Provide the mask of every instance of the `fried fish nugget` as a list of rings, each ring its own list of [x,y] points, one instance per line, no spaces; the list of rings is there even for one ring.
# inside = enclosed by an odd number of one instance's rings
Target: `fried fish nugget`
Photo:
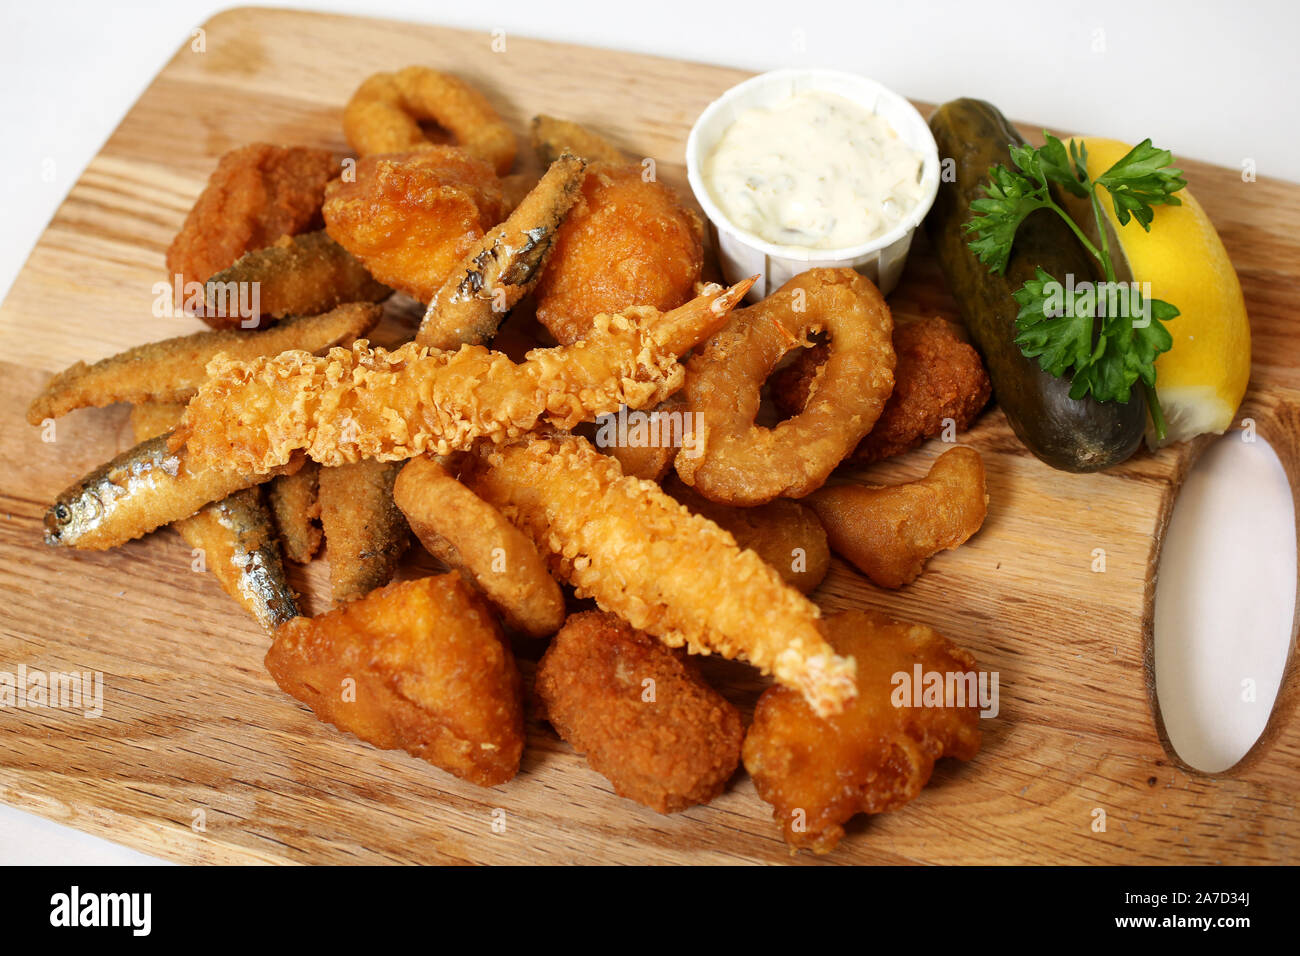
[[[564,624],[564,597],[533,542],[494,508],[465,487],[440,462],[423,457],[410,460],[402,467],[393,489],[394,499],[418,539],[430,553],[474,584],[503,615],[508,626],[536,638],[553,634]]]
[[[237,601],[256,621],[269,631],[299,614],[296,597],[285,575],[279,542],[258,487],[235,492],[222,500],[206,504],[193,515],[173,522],[172,526],[191,547],[201,553],[205,565],[225,592]],[[142,441],[165,433],[177,423],[184,405],[172,404],[139,405],[132,409],[131,422],[136,439]]]
[[[306,703],[319,718],[381,749],[400,749],[479,786],[496,786],[516,775],[524,745],[522,684],[513,655],[489,609],[456,572],[387,586],[340,608],[314,618],[296,618],[281,626],[264,662],[280,689]],[[355,694],[342,692],[347,680],[354,681]]]
[[[301,565],[310,562],[323,542],[323,531],[320,524],[321,512],[318,489],[320,467],[314,462],[308,461],[295,474],[278,476],[266,484],[268,504],[280,536],[286,558]]]
[[[874,611],[846,611],[824,619],[828,638],[839,654],[851,655],[858,661],[857,698],[841,713],[827,718],[816,715],[799,695],[784,687],[772,687],[761,696],[743,746],[743,760],[760,797],[774,807],[773,815],[791,849],[810,848],[819,855],[832,851],[844,834],[843,824],[857,813],[873,814],[898,809],[917,796],[930,778],[936,760],[947,755],[965,761],[974,757],[981,743],[974,657],[928,627],[896,621]],[[964,675],[951,683],[962,692],[936,706],[913,706],[911,696],[900,700],[895,674],[913,675],[918,667],[925,674]]]
[[[581,340],[590,332],[594,316],[639,304],[669,311],[690,299],[701,274],[703,253],[701,221],[666,184],[643,179],[640,165],[591,162],[579,196],[557,234],[555,246],[536,290],[537,318],[562,345]]]
[[[322,210],[328,235],[362,263],[376,280],[428,303],[472,249],[505,216],[505,201],[499,181],[487,164],[453,147],[431,146],[414,152],[390,155],[366,156],[357,163],[354,181],[334,180],[326,190]]]
[[[455,138],[458,148],[490,164],[498,176],[508,173],[514,161],[517,145],[513,134],[486,98],[477,90],[457,77],[421,66],[411,66],[394,73],[378,73],[367,78],[358,88],[344,109],[343,120],[344,133],[350,145],[361,155],[407,151],[430,146],[419,121],[434,121]]]
[[[204,284],[214,274],[228,267],[248,251],[268,246],[282,237],[321,228],[321,207],[327,183],[338,173],[338,163],[331,151],[304,147],[282,147],[257,142],[224,154],[165,255],[168,274],[179,278],[175,286],[183,295],[176,305],[183,308],[189,299],[184,287],[191,283]],[[205,322],[219,328],[238,324],[238,318],[201,315]]]
[[[272,245],[246,253],[231,266],[217,273],[207,281],[205,291],[208,313],[220,315],[231,311],[230,304],[234,300],[229,291],[245,285],[258,288],[256,315],[243,316],[240,324],[247,328],[270,324],[272,320],[294,315],[314,315],[347,303],[379,302],[391,295],[392,290],[373,279],[357,259],[336,243],[322,230],[292,236],[283,236]]]
[[[705,682],[693,661],[609,613],[587,612],[570,616],[543,655],[536,672],[536,691],[544,709],[543,715],[563,738],[586,757],[590,766],[609,780],[617,794],[664,814],[709,802],[720,794],[738,766],[743,733],[739,711]]]
[[[339,345],[346,345],[373,329],[383,314],[378,307],[362,304],[347,304],[324,314],[299,317],[264,331],[234,330],[207,331],[138,346],[90,365],[80,362],[53,376],[28,408],[27,419],[33,426],[81,407],[102,407],[116,402],[147,403],[187,402],[207,376],[207,364],[220,353],[230,360],[245,360],[296,349],[317,353]]]
[[[941,433],[951,419],[957,432],[965,431],[988,402],[991,392],[991,383],[976,350],[961,337],[954,325],[940,316],[897,324],[892,334],[896,360],[894,389],[873,428],[844,461],[862,465],[900,454]],[[777,371],[771,378],[771,395],[779,411],[788,416],[800,413],[820,377],[829,351],[825,345],[818,345],[801,353],[791,364]]]
[[[974,449],[958,446],[938,457],[924,479],[889,487],[846,485],[824,488],[805,499],[823,522],[832,549],[851,562],[880,587],[901,588],[920,575],[927,560],[938,551],[957,547],[979,530],[986,516],[988,499],[982,458]]]
[[[531,144],[539,159],[548,165],[566,153],[591,162],[625,163],[627,158],[620,149],[594,132],[576,123],[543,114],[534,117],[530,125]]]
[[[806,594],[816,589],[830,570],[830,551],[826,532],[816,514],[803,503],[788,499],[777,499],[763,505],[747,508],[724,505],[710,501],[674,477],[664,484],[665,490],[695,513],[702,515],[733,535],[740,547],[754,551],[778,572],[786,583]]]
[[[332,599],[336,605],[352,601],[391,581],[399,560],[409,545],[409,531],[404,517],[393,501],[393,485],[401,464],[362,460],[357,462],[324,469],[319,472],[318,487],[322,525],[328,550]]]
[[[754,552],[741,549],[731,535],[702,516],[694,515],[654,483],[623,476],[615,459],[598,453],[584,438],[563,435],[533,438],[483,451],[481,460],[467,463],[463,476],[476,492],[524,530],[549,560],[554,575],[575,587],[578,597],[593,597],[598,605],[673,646],[686,646],[693,652],[741,659],[804,694],[819,712],[834,712],[854,693],[853,662],[835,655],[820,634],[818,607],[790,586]]]

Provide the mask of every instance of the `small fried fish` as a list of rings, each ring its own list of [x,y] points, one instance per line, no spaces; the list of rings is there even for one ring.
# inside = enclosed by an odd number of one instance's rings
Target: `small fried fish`
[[[393,501],[393,485],[402,464],[367,460],[323,469],[319,473],[319,495],[322,525],[328,549],[332,598],[336,606],[352,601],[392,581],[398,561],[409,545],[409,532],[405,518]]]

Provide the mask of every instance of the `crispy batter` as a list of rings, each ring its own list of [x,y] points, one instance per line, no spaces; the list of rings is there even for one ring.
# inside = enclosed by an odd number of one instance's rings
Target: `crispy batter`
[[[571,156],[563,156],[553,163],[537,185],[503,223],[493,228],[474,248],[433,297],[415,339],[420,345],[452,350],[463,344],[482,344],[493,337],[505,315],[535,286],[549,257],[558,229],[578,193],[585,164]]]
[[[578,200],[559,229],[554,249],[536,291],[538,319],[563,345],[580,340],[588,333],[597,314],[618,311],[633,305],[647,305],[666,312],[690,300],[702,269],[702,227],[698,216],[683,206],[671,188],[657,181],[644,181],[641,166],[598,162],[590,164]]]
[[[590,339],[572,346],[535,350],[522,365],[480,346],[466,346],[456,352],[430,351],[412,342],[390,353],[357,343],[352,351],[334,349],[323,359],[298,351],[246,362],[213,361],[208,379],[186,409],[185,420],[173,436],[174,448],[187,443],[193,460],[224,468],[266,470],[288,461],[299,448],[324,466],[362,459],[401,460],[431,451],[439,455],[465,449],[481,437],[500,442],[523,435],[544,421],[566,428],[626,405],[639,408],[658,402],[681,385],[682,372],[676,357],[718,328],[753,280],[724,291],[716,288],[667,315],[648,308],[629,309],[622,315],[600,317]]]
[[[958,446],[939,456],[924,479],[889,487],[846,485],[823,488],[806,499],[823,523],[832,549],[852,563],[879,587],[900,588],[918,577],[929,557],[941,550],[955,548],[971,537],[981,526],[987,513],[987,499],[983,461],[974,449]]]
[[[683,416],[684,405],[679,391],[647,412],[648,417],[643,419],[645,435],[643,440],[633,441],[636,426],[629,426],[627,441],[621,440],[616,429],[609,440],[605,440],[604,432],[607,426],[617,427],[617,420],[622,411],[598,420],[592,432],[599,450],[617,459],[624,474],[658,483],[667,475],[680,448],[693,439],[688,422]]]
[[[314,619],[298,617],[281,626],[266,657],[266,667],[283,691],[306,703],[318,717],[382,749],[401,749],[482,787],[503,784],[517,773],[524,744],[521,680],[511,651],[495,619],[476,593],[454,573],[394,584]]]
[[[240,490],[256,485],[279,473],[289,473],[301,466],[300,456],[266,473],[253,474],[235,469],[207,468],[195,464],[184,450],[169,450],[169,432],[137,444],[73,483],[59,495],[47,511],[44,520],[46,545],[103,551],[137,538],[155,529],[191,515],[210,502],[219,501]]]
[[[230,311],[229,304],[237,300],[228,291],[246,285],[258,288],[257,314],[241,318],[241,326],[250,329],[290,315],[314,315],[347,303],[378,302],[388,297],[393,291],[372,278],[359,261],[334,241],[322,229],[293,236],[283,236],[272,245],[246,253],[231,266],[217,273],[207,281],[205,293],[209,314],[219,315]]]
[[[626,163],[626,158],[622,151],[602,137],[577,123],[542,114],[534,117],[530,127],[531,145],[541,162],[548,165],[566,153],[576,156],[591,162]]]
[[[952,420],[955,432],[966,431],[992,395],[990,381],[976,350],[961,337],[955,325],[942,318],[935,317],[896,324],[892,338],[897,359],[894,390],[871,431],[845,460],[859,466],[900,454],[943,432],[947,421]],[[822,374],[829,349],[823,343],[803,352],[790,364],[771,377],[771,395],[778,409],[787,417],[801,412],[810,392]]]
[[[411,66],[394,73],[378,73],[367,78],[358,88],[344,109],[343,128],[349,144],[361,155],[401,152],[430,146],[419,121],[434,121],[455,138],[460,149],[489,163],[499,175],[506,175],[513,163],[517,147],[513,133],[481,93],[457,77],[420,66]]]
[[[830,570],[830,552],[826,532],[816,514],[803,503],[788,499],[777,499],[763,505],[745,508],[711,502],[674,477],[664,484],[665,490],[696,514],[702,515],[733,535],[740,547],[754,551],[778,572],[786,583],[806,594],[816,589]]]
[[[224,154],[165,255],[168,275],[181,277],[176,286],[183,293],[177,307],[185,307],[189,297],[183,288],[190,283],[204,284],[213,274],[232,265],[246,252],[269,245],[284,236],[321,228],[321,207],[327,182],[339,172],[336,157],[327,150],[299,147],[282,147],[257,142]],[[202,315],[204,321],[216,328],[238,325],[238,318]]]
[[[543,714],[563,739],[587,757],[588,764],[612,783],[616,793],[665,814],[708,802],[720,794],[739,764],[743,732],[739,711],[705,682],[693,661],[642,631],[636,631],[612,613],[586,612],[571,616],[550,644],[536,671],[536,692],[545,709]]]
[[[327,188],[322,212],[329,236],[362,262],[374,279],[427,303],[467,255],[506,214],[500,183],[487,164],[453,147],[433,146],[410,153],[364,157],[356,164],[354,181],[336,180]]]
[[[271,630],[299,614],[295,595],[285,575],[279,542],[259,489],[255,487],[235,492],[224,499],[205,505],[190,517],[173,522],[172,526],[190,546],[201,554],[204,566],[211,571],[224,591],[244,607],[264,628]],[[132,410],[131,423],[136,440],[141,441],[163,434],[175,426],[183,412],[183,404],[136,405]]]
[[[728,504],[757,505],[781,496],[801,497],[821,486],[833,470],[872,428],[893,387],[892,318],[888,307],[873,283],[851,269],[815,268],[794,277],[764,301],[734,313],[730,323],[690,359],[682,395],[702,435],[700,455],[679,455],[674,463],[681,478],[707,498]],[[809,335],[824,330],[831,334],[831,349],[826,368],[802,413],[769,429],[754,424],[761,403],[760,388],[784,355]]]
[[[413,458],[403,466],[394,487],[394,500],[408,520],[412,531],[430,553],[474,584],[502,614],[508,626],[534,637],[551,636],[564,624],[564,597],[533,542],[498,511],[459,482],[441,463],[426,457]]]
[[[586,440],[575,436],[536,437],[488,450],[466,478],[477,493],[522,528],[548,558],[553,574],[574,586],[579,597],[593,597],[598,605],[673,646],[686,645],[693,653],[718,653],[727,658],[741,658],[806,695],[819,712],[834,712],[853,694],[853,662],[834,655],[818,631],[818,608],[786,583],[754,552],[741,549],[730,534],[703,517],[693,515],[654,483],[623,476],[615,459],[600,454]]]
[[[319,466],[314,462],[308,461],[295,474],[278,476],[266,484],[267,500],[287,558],[295,563],[304,564],[310,562],[322,545],[323,533],[320,523],[321,509],[318,492]]]
[[[26,417],[32,425],[40,425],[44,419],[60,416],[80,407],[102,407],[116,402],[153,403],[187,402],[206,378],[206,365],[216,356],[223,353],[231,360],[249,359],[293,349],[317,353],[338,345],[348,345],[371,330],[382,316],[379,307],[361,304],[348,304],[321,315],[303,316],[265,331],[231,330],[207,331],[138,346],[90,365],[79,362],[52,377],[30,406]]]
[[[744,762],[760,797],[774,807],[773,815],[792,849],[809,848],[820,854],[832,851],[844,834],[843,824],[858,812],[873,814],[898,809],[917,796],[930,778],[935,761],[944,755],[967,761],[976,754],[982,741],[976,699],[955,696],[940,706],[913,706],[913,697],[902,694],[893,675],[913,676],[918,665],[922,673],[974,673],[974,658],[928,627],[895,621],[874,611],[846,611],[824,619],[828,638],[838,652],[858,660],[857,697],[840,715],[819,718],[798,695],[783,687],[769,688],[760,699],[744,743]]]
[[[401,464],[363,460],[320,470],[318,484],[321,521],[328,550],[332,599],[336,606],[351,601],[391,582],[400,558],[409,545],[409,532],[405,519],[393,501],[393,485]]]

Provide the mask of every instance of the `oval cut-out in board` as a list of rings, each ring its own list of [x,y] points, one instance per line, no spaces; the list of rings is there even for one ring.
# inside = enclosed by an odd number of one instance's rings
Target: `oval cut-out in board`
[[[1195,464],[1179,492],[1161,550],[1154,610],[1154,666],[1157,701],[1169,743],[1182,761],[1198,770],[1213,774],[1231,768],[1247,753],[1267,724],[1285,667],[1294,624],[1297,574],[1296,528],[1292,493],[1277,455],[1261,437],[1235,432],[1213,442]]]

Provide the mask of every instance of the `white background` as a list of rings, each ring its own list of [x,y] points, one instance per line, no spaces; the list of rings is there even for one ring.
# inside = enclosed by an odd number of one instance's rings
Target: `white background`
[[[906,95],[937,102],[965,94],[989,99],[1014,118],[1133,141],[1147,136],[1183,155],[1236,167],[1251,158],[1261,175],[1300,180],[1297,128],[1300,75],[1296,51],[1300,6],[1293,3],[1119,2],[997,4],[993,2],[702,3],[677,0],[506,3],[317,2],[267,3],[490,30],[759,69],[815,64],[865,73]],[[192,30],[224,5],[195,0],[150,4],[5,0],[0,38],[0,128],[4,129],[3,233],[0,237],[0,295],[4,294],[57,205],[127,109]],[[1289,523],[1284,478],[1265,448],[1234,443],[1215,459],[1208,480],[1221,491],[1197,495],[1214,508],[1184,521],[1190,528],[1214,521],[1198,567],[1187,571],[1189,583],[1198,573],[1213,581],[1223,622],[1238,620],[1232,609],[1247,604],[1262,616],[1253,624],[1290,619],[1285,594],[1270,609],[1248,574],[1252,561],[1294,566],[1294,541],[1287,535],[1262,556],[1256,546],[1265,524]],[[131,862],[148,858],[7,808],[0,810],[0,862]],[[1227,515],[1234,502],[1268,502],[1263,518]],[[1227,639],[1218,632],[1188,637],[1183,646],[1195,656],[1202,642]],[[1262,661],[1279,657],[1280,643],[1253,648]],[[1232,568],[1245,571],[1236,583],[1224,576]],[[1229,635],[1237,643],[1259,636]]]

